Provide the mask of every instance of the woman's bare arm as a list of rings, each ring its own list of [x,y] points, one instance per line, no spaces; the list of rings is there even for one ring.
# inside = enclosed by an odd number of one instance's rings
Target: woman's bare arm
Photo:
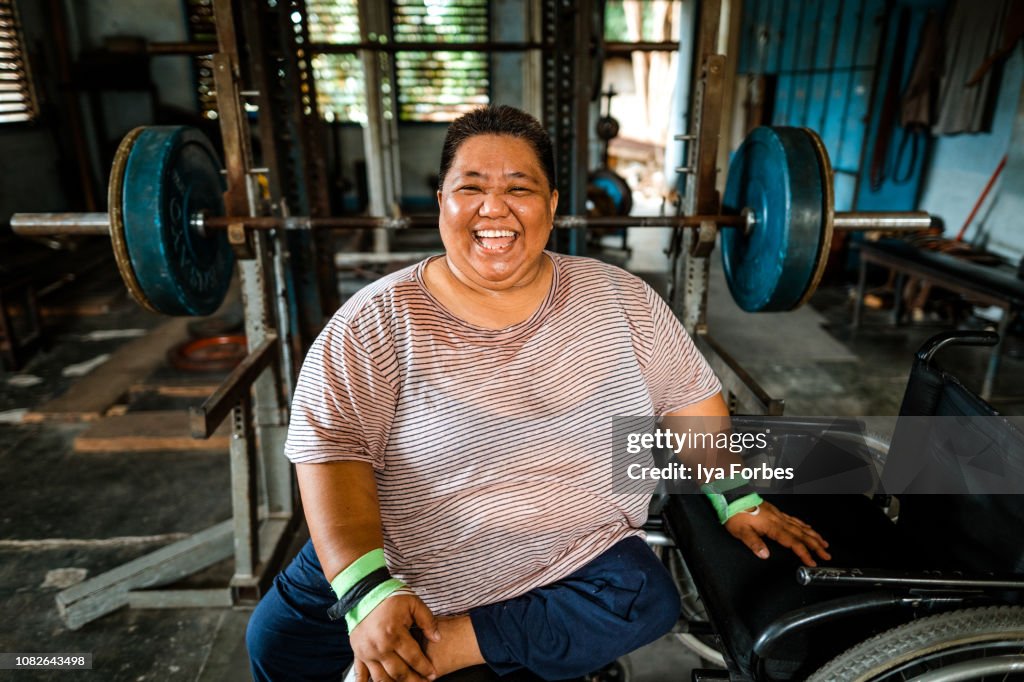
[[[326,578],[330,581],[361,556],[384,545],[376,483],[372,466],[362,462],[344,461],[321,464],[296,464],[298,482],[308,527]],[[408,630],[414,625],[419,626],[428,637],[436,641],[439,637],[436,621],[426,605],[414,594],[395,594],[383,601],[348,634],[355,656],[356,680],[405,680],[422,681],[436,678],[436,670]]]

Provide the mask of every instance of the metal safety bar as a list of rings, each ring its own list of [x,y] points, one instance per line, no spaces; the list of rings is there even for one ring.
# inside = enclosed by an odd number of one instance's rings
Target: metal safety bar
[[[192,437],[198,439],[209,438],[228,415],[243,399],[247,398],[254,382],[270,364],[277,360],[278,342],[277,334],[268,334],[267,338],[244,358],[211,396],[206,399],[201,406],[190,408],[189,413],[190,428]]]

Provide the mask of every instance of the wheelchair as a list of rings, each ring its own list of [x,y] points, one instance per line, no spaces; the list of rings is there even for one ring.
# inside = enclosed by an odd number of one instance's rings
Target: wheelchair
[[[938,476],[962,485],[958,494],[904,494],[888,501],[861,494],[824,495],[800,494],[764,496],[780,509],[811,524],[829,541],[832,560],[818,569],[803,568],[793,554],[776,546],[768,560],[759,559],[722,529],[710,505],[699,495],[667,495],[652,525],[673,549],[664,550],[678,571],[689,640],[699,636],[707,659],[717,659],[725,668],[693,670],[692,682],[759,682],[793,680],[825,682],[997,680],[1024,679],[1024,487],[1016,488],[1021,494],[979,494],[977,478],[996,471],[1007,480],[1024,481],[1024,432],[934,362],[937,351],[951,345],[994,345],[999,338],[992,332],[948,332],[929,339],[916,354],[887,458],[926,459],[924,478]],[[959,419],[986,461],[965,467],[946,436],[906,432],[904,417],[944,417]],[[890,514],[882,502],[898,505],[898,514]]]

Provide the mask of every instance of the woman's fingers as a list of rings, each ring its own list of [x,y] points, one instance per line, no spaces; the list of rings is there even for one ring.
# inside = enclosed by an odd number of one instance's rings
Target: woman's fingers
[[[767,559],[770,554],[767,546],[763,541],[759,533],[754,530],[752,526],[742,526],[732,533],[751,550],[754,554],[763,559]]]
[[[429,610],[417,596],[409,594],[396,594],[387,598],[369,613],[350,633],[350,641],[357,658],[365,663],[372,682],[424,682],[436,676],[436,669],[408,628],[416,622],[422,622],[436,631],[436,622]]]
[[[812,552],[822,559],[828,560],[832,558],[825,548],[824,540],[816,531],[779,519],[779,522],[771,523],[766,530],[766,534],[780,544],[794,551],[804,564],[810,566],[816,566],[817,564],[811,553]]]
[[[779,514],[783,517],[789,521],[806,529],[811,529],[810,525],[798,518],[785,513],[780,511]]]
[[[415,623],[421,630],[427,638],[435,642],[440,641],[440,633],[438,627],[437,620],[430,610],[422,601],[417,599],[412,606],[412,615]]]
[[[762,503],[760,515],[736,515],[727,522],[727,529],[760,558],[767,558],[770,554],[763,537],[768,537],[795,553],[806,566],[817,566],[815,556],[828,561],[832,557],[827,550],[828,544],[823,537],[808,524],[797,518],[784,513],[769,503]]]
[[[807,534],[815,538],[826,548],[829,544],[824,538],[807,523],[796,517],[780,512],[780,514],[788,520],[800,527]]]
[[[767,529],[766,534],[781,545],[789,549],[795,553],[805,565],[813,567],[817,565],[808,547],[808,543],[804,542],[802,538],[780,525],[776,525]]]
[[[405,665],[407,670],[416,677],[399,678],[395,679],[431,679],[431,676],[436,676],[436,671],[434,666],[424,653],[420,646],[411,635],[402,638],[394,647],[394,651],[401,660],[401,665]]]
[[[367,668],[372,682],[396,682],[393,678],[388,675],[384,668],[379,662],[373,661],[367,663]]]
[[[360,660],[356,659],[353,664],[353,668],[355,682],[371,682],[372,678],[370,676],[366,665]]]

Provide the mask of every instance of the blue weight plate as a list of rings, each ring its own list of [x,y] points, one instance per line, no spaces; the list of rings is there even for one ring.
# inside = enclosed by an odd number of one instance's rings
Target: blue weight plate
[[[816,278],[827,215],[821,162],[810,131],[800,128],[776,128],[763,127],[753,130],[737,151],[730,165],[722,209],[728,214],[739,213],[746,209],[753,213],[756,222],[749,233],[740,228],[723,229],[721,239],[723,265],[732,296],[740,307],[749,312],[787,311],[798,306]]]
[[[212,215],[223,215],[223,185],[218,157],[208,139],[196,129],[180,126],[145,127],[131,146],[125,165],[121,200],[124,240],[131,266],[147,307],[168,315],[208,315],[216,310],[226,295],[233,272],[233,253],[222,230],[204,238],[189,226],[189,217],[200,210]]]
[[[592,185],[608,196],[615,207],[616,215],[623,216],[629,215],[632,207],[632,193],[625,179],[610,169],[603,168],[591,172],[588,176],[588,184]]]

